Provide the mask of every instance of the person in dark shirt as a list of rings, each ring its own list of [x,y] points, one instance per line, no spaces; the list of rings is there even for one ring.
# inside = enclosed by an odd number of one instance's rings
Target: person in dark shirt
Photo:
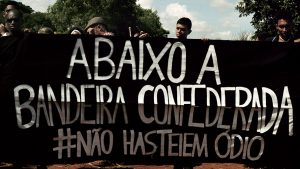
[[[5,8],[3,10],[3,18],[6,18],[6,16],[8,13],[10,11],[14,9],[15,9],[19,10],[19,6],[17,2],[15,1],[7,1],[5,4]],[[9,31],[4,27],[6,26],[2,23],[0,23],[0,37],[6,34]]]
[[[1,36],[18,36],[23,34],[22,25],[23,21],[23,17],[22,12],[16,9],[13,9],[9,11],[5,17],[5,28],[7,31]]]
[[[277,35],[272,37],[269,37],[265,39],[266,41],[279,42],[294,42],[293,29],[293,23],[292,19],[288,13],[283,12],[279,12],[277,16],[276,15],[276,20],[275,27],[277,31]]]

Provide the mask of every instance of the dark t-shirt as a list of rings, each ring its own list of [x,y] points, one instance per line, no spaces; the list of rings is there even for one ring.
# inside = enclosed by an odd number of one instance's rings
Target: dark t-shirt
[[[277,35],[272,37],[268,37],[264,40],[267,41],[278,42],[279,40],[279,35]],[[290,37],[288,41],[285,42],[294,42],[294,38],[292,36],[291,39]]]

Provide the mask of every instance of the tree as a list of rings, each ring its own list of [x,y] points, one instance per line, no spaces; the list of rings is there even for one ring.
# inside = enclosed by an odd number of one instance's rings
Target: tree
[[[169,33],[170,32],[163,29],[162,30],[162,25],[160,21],[156,11],[153,12],[152,10],[148,9],[144,9],[139,6],[137,8],[138,11],[137,26],[138,24],[142,31],[143,30],[150,33],[151,36],[158,37],[164,36]]]
[[[275,23],[275,18],[276,14],[280,11],[288,12],[293,18],[294,26],[294,33],[298,36],[300,32],[300,15],[299,17],[300,11],[300,4],[299,0],[245,0],[241,0],[236,7],[236,8],[240,13],[240,17],[245,16],[253,15],[251,23],[254,27],[256,31],[254,36],[257,37],[261,35],[267,36],[271,36],[275,34],[276,34]]]
[[[128,27],[132,25],[135,25],[137,19],[136,4],[136,0],[128,0],[124,1],[116,0],[109,0],[105,5],[105,7],[103,11],[104,12],[104,16],[107,16],[107,19],[110,24],[110,27],[118,34],[124,36],[128,35]]]
[[[143,10],[140,6],[136,5],[136,0],[128,0],[124,1],[118,0],[103,0],[99,1],[89,0],[57,0],[48,10],[48,16],[52,21],[57,31],[64,33],[68,31],[68,29],[74,26],[85,27],[89,19],[96,16],[100,16],[104,18],[110,30],[114,31],[117,35],[128,36],[128,26],[138,26],[145,30],[149,33],[154,36],[161,36],[168,32],[162,28],[157,13],[150,10]]]
[[[89,18],[93,17],[93,13],[97,13],[101,16],[103,14],[101,10],[97,10],[103,6],[102,5],[102,1],[80,0],[57,0],[53,5],[48,8],[48,14],[49,18],[53,21],[54,26],[58,32],[64,33],[68,31],[68,29],[74,26],[78,26],[84,28]],[[97,9],[96,7],[100,7]]]
[[[48,18],[47,13],[38,12],[34,12],[30,14],[25,14],[24,16],[24,20],[23,27],[26,28],[30,28],[35,32],[37,32],[40,28],[45,26],[48,27],[52,28],[54,31],[55,29],[54,25],[53,25],[51,20]]]

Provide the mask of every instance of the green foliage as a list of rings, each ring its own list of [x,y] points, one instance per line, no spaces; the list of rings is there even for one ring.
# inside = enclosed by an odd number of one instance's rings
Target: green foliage
[[[289,12],[290,14],[294,19],[293,18],[294,26],[294,33],[299,36],[300,30],[300,15],[299,17],[300,12],[300,8],[299,0],[241,0],[236,7],[236,8],[240,13],[240,17],[245,16],[253,15],[253,17],[251,23],[254,27],[256,30],[254,37],[263,36],[271,36],[275,34],[276,34],[275,23],[275,17],[278,12],[281,11]]]
[[[102,16],[106,16],[106,18],[110,26],[109,27],[118,35],[127,36],[128,34],[128,27],[135,24],[136,20],[137,20],[137,16],[135,8],[136,8],[136,0],[129,0],[125,1],[115,0],[107,0],[105,6],[102,10],[105,14]]]
[[[46,13],[37,12],[33,12],[35,13],[29,14],[24,15],[24,20],[23,27],[26,28],[30,28],[35,32],[37,32],[40,28],[45,26],[48,27],[53,28],[51,29],[55,30],[55,28],[51,21],[48,17]]]
[[[66,33],[68,29],[74,26],[78,26],[84,29],[89,19],[96,16],[100,16],[105,19],[109,29],[114,32],[118,35],[124,36],[128,36],[128,27],[139,26],[143,30],[149,33],[153,36],[161,36],[167,32],[162,27],[156,12],[149,10],[142,9],[141,7],[136,5],[136,0],[128,0],[124,1],[118,0],[103,0],[99,1],[91,0],[57,0],[48,10],[48,15],[58,32]]]
[[[148,10],[143,9],[139,6],[137,9],[139,14],[138,16],[139,16],[137,21],[137,25],[143,30],[150,33],[151,36],[158,37],[165,36],[163,35],[169,34],[169,32],[163,29],[160,21],[156,11],[154,13],[152,10],[146,9]]]
[[[87,20],[93,16],[93,13],[99,13],[101,16],[102,12],[95,7],[98,6],[102,6],[100,3],[104,1],[81,0],[57,0],[55,4],[51,6],[48,10],[48,15],[51,19],[55,28],[56,28],[58,32],[65,33],[69,30],[68,29],[74,26],[78,26],[84,28],[87,22]]]
[[[18,2],[24,14],[24,22],[23,27],[27,28],[31,28],[36,31],[41,27],[44,26],[50,27],[60,33],[67,33],[70,28],[75,26],[80,27],[84,29],[89,19],[96,16],[100,16],[105,19],[109,29],[114,32],[118,35],[124,36],[128,36],[128,27],[134,27],[138,26],[142,30],[149,33],[152,36],[163,36],[169,32],[163,29],[156,11],[153,11],[148,9],[144,9],[140,6],[136,4],[136,0],[125,0],[127,1],[119,0],[57,0],[53,5],[49,7],[46,13],[37,12],[33,12],[32,8],[28,6],[23,5],[22,3]],[[4,5],[8,0],[0,0],[0,6],[3,12]],[[2,14],[0,17],[2,24],[4,20]]]

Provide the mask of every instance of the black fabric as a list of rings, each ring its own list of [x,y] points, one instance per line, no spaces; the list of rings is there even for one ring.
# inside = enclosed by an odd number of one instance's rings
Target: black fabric
[[[125,39],[121,37],[105,37],[61,35],[29,35],[21,39],[0,39],[1,79],[1,97],[0,130],[1,135],[0,152],[0,161],[15,161],[27,163],[65,163],[103,159],[127,163],[160,164],[177,164],[181,161],[186,165],[187,160],[191,164],[206,162],[234,162],[263,167],[267,166],[287,168],[296,165],[299,153],[299,103],[300,99],[299,52],[299,44],[287,43],[232,41],[204,41],[195,39],[183,40],[165,38],[133,39]],[[270,124],[264,132],[260,126]],[[66,136],[69,131],[69,137],[59,137],[59,133]],[[201,70],[207,67],[201,79]],[[74,55],[74,67],[70,66]],[[19,126],[17,117],[22,120]],[[270,119],[274,113],[274,120]]]

